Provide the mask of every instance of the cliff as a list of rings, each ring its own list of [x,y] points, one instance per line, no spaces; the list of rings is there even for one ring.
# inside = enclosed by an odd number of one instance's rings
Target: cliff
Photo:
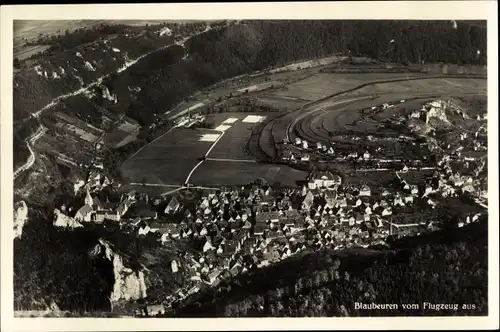
[[[14,212],[14,238],[22,238],[23,228],[28,219],[28,207],[24,201],[20,201],[17,205],[17,207]]]
[[[83,225],[77,221],[70,217],[63,214],[60,210],[56,209],[54,211],[54,226],[58,227],[71,228],[76,228],[83,227]]]
[[[117,252],[113,245],[107,241],[99,239],[99,243],[93,248],[90,254],[93,256],[102,256],[109,260],[113,265],[114,283],[112,292],[110,296],[111,305],[115,304],[119,301],[124,300],[134,300],[147,297],[146,289],[147,290],[144,273],[143,270],[135,271],[129,267],[125,266],[123,257],[119,254]]]

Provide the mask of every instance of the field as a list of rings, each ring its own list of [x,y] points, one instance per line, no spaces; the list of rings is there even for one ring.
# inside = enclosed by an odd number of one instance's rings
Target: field
[[[400,79],[422,76],[421,74],[396,74],[384,73],[362,74],[339,74],[319,73],[311,77],[289,85],[284,88],[275,90],[273,94],[280,96],[300,98],[306,100],[315,100],[327,97],[329,95],[342,91],[354,88],[367,82]]]
[[[120,147],[125,145],[135,140],[139,132],[140,126],[137,122],[129,118],[125,118],[125,119],[121,121],[119,125],[115,127],[115,129],[110,133],[105,134],[103,138],[103,143],[114,147]]]
[[[300,135],[304,134],[306,139],[310,139],[314,142],[328,139],[328,132],[335,130],[345,131],[347,129],[351,130],[355,127],[346,128],[360,117],[360,110],[387,102],[395,102],[403,99],[428,98],[437,98],[443,96],[471,94],[486,94],[486,79],[472,79],[454,78],[440,79],[430,78],[425,79],[369,85],[358,90],[348,92],[340,96],[324,99],[310,104],[299,110],[280,118],[273,128],[273,135],[276,140],[282,140],[287,137],[287,133],[294,139],[294,132],[289,130],[297,125]],[[303,120],[307,125],[298,125]]]
[[[28,58],[35,54],[42,52],[49,48],[51,46],[45,45],[40,45],[32,46],[20,45],[15,47],[14,48],[13,57],[18,59],[21,60]]]
[[[282,88],[272,88],[264,91],[249,93],[258,100],[283,110],[279,112],[254,113],[236,112],[210,114],[205,121],[213,124],[214,130],[176,129],[143,149],[122,166],[123,176],[132,183],[146,182],[153,184],[181,185],[187,182],[193,185],[242,185],[261,178],[269,182],[280,182],[285,185],[292,186],[305,179],[307,172],[297,170],[287,166],[257,162],[276,158],[276,148],[286,138],[302,137],[314,144],[318,142],[327,143],[335,141],[337,151],[344,152],[361,149],[382,147],[381,151],[374,155],[375,160],[360,164],[360,168],[373,167],[381,168],[392,167],[385,162],[400,163],[399,159],[419,159],[428,152],[425,146],[418,146],[411,142],[396,142],[401,132],[387,127],[383,122],[397,114],[406,114],[418,108],[425,102],[435,98],[469,94],[482,94],[486,91],[484,79],[462,78],[431,78],[418,73],[419,79],[412,79],[412,74],[371,73],[367,74],[339,74],[318,73],[305,75],[302,80],[292,80]],[[329,160],[344,170],[349,181],[356,184],[365,183],[378,187],[390,184],[395,178],[394,172],[380,171],[365,172],[361,170],[353,172],[351,163]],[[371,107],[394,102],[396,107],[373,112]],[[363,84],[366,86],[336,96],[328,97],[333,94],[352,89]],[[376,137],[376,141],[358,140],[354,138],[368,136]],[[370,83],[390,80],[402,80],[388,83]],[[397,160],[379,161],[386,156]],[[267,84],[274,83],[277,78],[273,76]]]
[[[349,94],[358,96],[362,95],[387,93],[392,92],[416,94],[423,92],[425,93],[452,94],[458,95],[465,94],[470,94],[479,91],[486,93],[486,80],[473,78],[429,78],[416,80],[412,80],[396,82],[380,83],[367,86]]]
[[[265,120],[266,114],[234,113],[223,113],[207,117],[207,121],[214,122],[215,126],[215,130],[220,129],[224,130],[224,134],[217,144],[211,151],[209,155],[210,158],[248,159],[254,159],[247,150],[246,145],[251,135],[253,130],[261,121]],[[253,122],[254,120],[259,122]]]
[[[295,98],[284,96],[273,95],[271,90],[269,93],[262,93],[257,96],[257,101],[259,105],[286,110],[294,110],[299,108],[309,101],[298,98]]]
[[[41,34],[47,35],[60,34],[65,32],[65,30],[74,30],[82,28],[90,28],[96,25],[103,24],[124,24],[134,26],[138,26],[147,24],[157,24],[169,21],[161,20],[15,20],[13,25],[14,43],[14,47],[23,44],[23,38],[30,40],[36,39]]]
[[[250,183],[260,178],[271,184],[278,182],[285,186],[297,186],[297,181],[304,181],[307,175],[307,172],[296,170],[287,166],[264,164],[253,162],[241,162],[215,161],[207,160],[197,168],[192,177],[191,182],[198,185],[241,185]]]
[[[122,174],[125,179],[132,183],[143,183],[141,182],[160,184],[183,184],[192,168],[199,162],[199,158],[203,157],[213,143],[213,139],[207,139],[203,140],[203,138],[211,138],[214,134],[218,135],[212,130],[176,128],[145,147],[124,163],[121,168]]]

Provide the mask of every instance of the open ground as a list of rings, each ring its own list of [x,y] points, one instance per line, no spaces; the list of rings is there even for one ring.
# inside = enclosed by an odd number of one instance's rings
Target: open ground
[[[280,182],[291,186],[306,178],[306,173],[287,166],[256,162],[256,154],[250,152],[258,150],[271,160],[276,157],[276,148],[284,139],[293,140],[296,136],[315,142],[330,142],[334,135],[340,136],[346,133],[356,133],[360,135],[382,135],[389,140],[399,134],[386,128],[380,133],[380,122],[396,113],[415,109],[425,101],[445,96],[486,95],[486,80],[480,78],[427,76],[423,74],[399,73],[340,74],[315,72],[309,71],[306,76],[302,70],[300,79],[293,80],[293,74],[278,74],[287,81],[261,91],[250,92],[244,95],[254,97],[283,110],[278,113],[274,112],[261,114],[269,118],[250,123],[243,120],[258,114],[242,112],[209,115],[208,120],[214,123],[215,130],[176,129],[149,145],[122,165],[122,172],[131,183],[136,183],[147,178],[150,183],[177,185],[240,185],[262,178],[269,182]],[[371,119],[360,121],[363,116],[361,110],[389,102],[398,102],[405,100],[402,104],[374,115]],[[202,140],[203,133],[208,134],[208,139]],[[271,77],[272,82],[280,80],[275,77]],[[217,96],[217,88],[211,93]],[[346,147],[354,142],[346,141]],[[411,150],[402,146],[401,150]],[[223,90],[227,91],[228,87],[224,85]]]

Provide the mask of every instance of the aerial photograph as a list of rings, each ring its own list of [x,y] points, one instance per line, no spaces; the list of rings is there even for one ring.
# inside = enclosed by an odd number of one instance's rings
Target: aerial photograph
[[[14,20],[13,25],[13,258],[13,304],[15,317],[100,317],[131,318],[489,316],[488,303],[488,187],[487,20],[103,20]]]

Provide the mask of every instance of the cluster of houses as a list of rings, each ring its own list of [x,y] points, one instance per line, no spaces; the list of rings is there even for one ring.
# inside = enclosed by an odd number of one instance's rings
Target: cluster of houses
[[[83,206],[77,210],[74,219],[80,222],[102,222],[106,220],[113,220],[139,236],[154,236],[165,246],[174,247],[183,243],[194,249],[178,254],[177,258],[167,263],[173,274],[182,274],[186,281],[180,289],[166,298],[160,308],[168,309],[172,304],[183,300],[203,288],[216,286],[223,280],[279,261],[302,251],[328,247],[337,249],[356,246],[363,247],[384,243],[388,235],[403,236],[435,229],[438,222],[431,220],[415,221],[411,218],[404,218],[404,223],[395,222],[393,216],[411,215],[413,204],[422,204],[431,208],[435,207],[441,199],[437,196],[455,195],[458,189],[465,190],[475,183],[470,176],[465,177],[448,171],[448,162],[441,161],[441,168],[425,183],[419,185],[407,183],[401,173],[397,173],[397,180],[389,189],[371,188],[365,184],[357,186],[345,184],[341,176],[328,171],[312,171],[301,189],[275,188],[257,184],[236,188],[221,188],[217,190],[204,190],[194,204],[188,205],[176,196],[172,196],[162,205],[162,198],[151,199],[146,195],[133,191],[122,195],[119,203],[102,202],[87,189]],[[479,220],[480,214],[464,216],[458,226]],[[149,314],[159,308],[153,306],[149,309]]]
[[[356,159],[361,161],[373,159],[372,154],[366,149],[358,151],[352,151],[348,153],[339,152],[334,150],[333,145],[336,143],[332,142],[329,146],[320,142],[316,142],[316,144],[311,143],[306,140],[299,137],[296,137],[293,144],[286,144],[281,154],[281,159],[286,162],[296,163],[301,162],[307,162],[311,161],[311,158],[329,159],[342,160],[349,160]],[[373,153],[382,151],[380,147],[376,151],[371,151]]]

